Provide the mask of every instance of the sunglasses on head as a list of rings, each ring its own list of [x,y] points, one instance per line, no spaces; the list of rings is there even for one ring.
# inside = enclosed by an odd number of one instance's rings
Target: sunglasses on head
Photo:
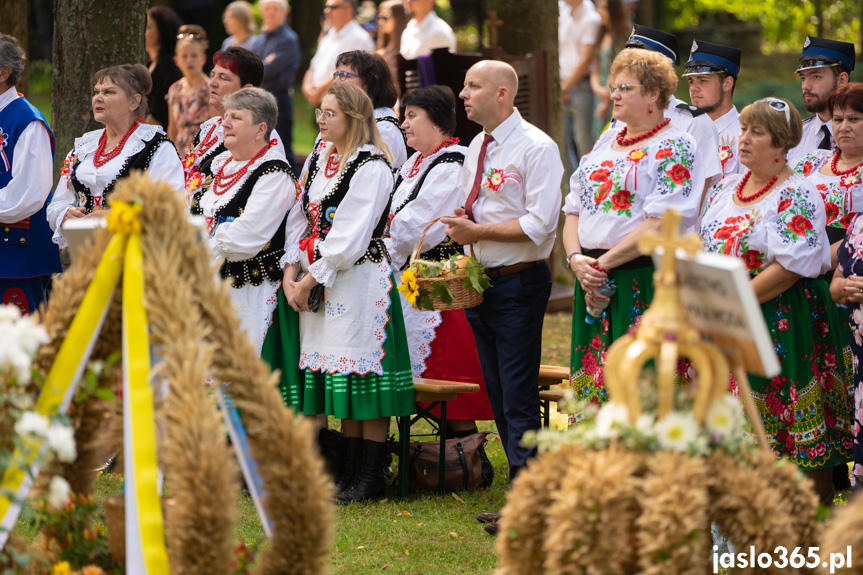
[[[182,39],[186,38],[191,39],[201,39],[201,34],[195,33],[182,33],[177,35],[177,39]]]
[[[777,111],[784,112],[787,122],[790,127],[791,121],[790,112],[788,104],[784,101],[776,98],[768,97],[758,101],[766,102],[772,109]]]

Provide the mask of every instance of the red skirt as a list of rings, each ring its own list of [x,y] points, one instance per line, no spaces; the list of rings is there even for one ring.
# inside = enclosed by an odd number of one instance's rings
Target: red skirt
[[[486,391],[473,333],[463,310],[441,311],[441,323],[435,330],[435,336],[430,345],[431,353],[425,360],[426,368],[421,377],[427,378],[479,384],[480,392],[459,394],[457,399],[447,403],[447,420],[492,420],[494,417]],[[438,405],[431,411],[435,416],[439,416],[440,409]],[[419,403],[424,407],[429,403]]]

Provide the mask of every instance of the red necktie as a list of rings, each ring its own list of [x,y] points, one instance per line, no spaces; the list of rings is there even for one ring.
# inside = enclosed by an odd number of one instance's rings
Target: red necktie
[[[465,211],[471,221],[475,221],[473,213],[473,205],[477,199],[480,188],[483,175],[483,167],[488,144],[494,140],[493,135],[486,134],[479,152],[475,178],[470,192],[465,204]]]

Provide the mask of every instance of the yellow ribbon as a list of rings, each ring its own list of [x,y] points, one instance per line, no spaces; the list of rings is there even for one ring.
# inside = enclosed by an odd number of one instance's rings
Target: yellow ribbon
[[[147,380],[151,368],[147,318],[143,304],[144,284],[142,267],[140,205],[114,201],[107,226],[114,234],[100,262],[44,384],[34,410],[43,415],[50,416],[66,409],[89,357],[110,302],[121,271],[125,271],[123,282],[123,335],[126,378],[128,382],[131,425],[133,444],[134,483],[144,564],[148,575],[158,575],[170,573],[164,539],[163,520],[157,485],[157,467],[153,399],[152,390]],[[32,466],[41,445],[39,440],[28,443],[29,450],[26,455],[17,450],[0,483],[0,493],[18,493],[25,478],[25,469]],[[12,504],[9,498],[0,495],[0,517],[6,518]],[[23,460],[28,464],[23,468],[15,463]]]

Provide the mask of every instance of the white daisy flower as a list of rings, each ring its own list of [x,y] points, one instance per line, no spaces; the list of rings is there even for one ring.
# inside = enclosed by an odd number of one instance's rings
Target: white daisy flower
[[[723,438],[726,438],[739,432],[743,421],[741,408],[738,400],[730,396],[726,395],[720,400],[713,403],[710,408],[704,425],[711,434],[717,434]]]
[[[628,409],[625,404],[609,402],[600,408],[596,416],[596,435],[600,438],[615,438],[619,436],[620,428],[629,424],[629,414]]]
[[[692,415],[688,413],[672,412],[657,423],[655,428],[660,445],[664,448],[675,451],[686,451],[689,445],[697,438],[699,427]]]

